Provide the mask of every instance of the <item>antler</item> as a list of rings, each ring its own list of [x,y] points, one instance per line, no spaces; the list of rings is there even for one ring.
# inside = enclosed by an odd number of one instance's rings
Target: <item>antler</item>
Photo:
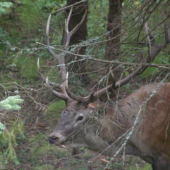
[[[142,63],[140,67],[134,71],[128,76],[121,80],[116,82],[114,78],[112,84],[109,85],[97,91],[90,94],[89,96],[83,97],[78,96],[74,94],[69,91],[67,85],[67,81],[68,77],[66,75],[66,69],[65,65],[64,56],[60,56],[55,53],[50,46],[49,35],[49,31],[51,16],[51,14],[50,14],[47,22],[46,33],[47,49],[51,55],[57,59],[59,64],[60,69],[62,76],[62,83],[60,84],[49,81],[48,80],[39,70],[38,71],[41,77],[46,84],[56,96],[66,101],[73,100],[75,100],[79,102],[88,104],[89,103],[96,100],[98,98],[105,93],[110,89],[116,89],[126,84],[135,77],[145,71],[146,69],[152,62],[162,49],[164,49],[170,42],[170,36],[168,28],[168,24],[167,21],[168,17],[164,19],[165,38],[165,42],[161,44],[157,44],[155,39],[148,27],[146,22],[144,26],[148,43],[148,55],[145,62],[147,63],[146,65]],[[69,24],[73,8],[72,7],[67,18],[65,22],[65,44],[64,42],[65,47],[68,47],[72,36],[77,31],[84,20],[87,13],[87,10],[85,13],[82,19],[79,24],[77,24],[75,28],[74,27],[72,31],[69,31]],[[61,92],[56,91],[51,87],[54,86],[58,88],[60,88]],[[111,70],[109,74],[112,74]],[[38,69],[39,68],[39,63],[38,64]]]
[[[167,18],[164,23],[165,36],[165,40],[164,43],[163,43],[159,45],[156,42],[154,37],[150,31],[147,25],[147,22],[145,25],[145,30],[147,34],[148,44],[149,52],[147,53],[149,53],[146,60],[147,65],[145,66],[141,64],[141,65],[138,69],[133,72],[127,77],[122,80],[121,80],[117,82],[116,83],[115,87],[117,88],[122,86],[126,84],[133,78],[145,71],[148,66],[148,64],[151,64],[152,62],[162,49],[164,49],[170,42],[170,37],[168,27]]]
[[[163,43],[159,45],[157,44],[155,39],[148,27],[146,22],[145,25],[144,25],[147,38],[148,44],[148,55],[145,62],[148,64],[144,65],[143,62],[140,67],[131,73],[130,75],[119,81],[115,82],[114,77],[112,84],[109,85],[104,88],[99,90],[95,92],[94,92],[88,96],[84,97],[78,97],[73,94],[66,89],[68,94],[72,99],[82,102],[89,103],[96,100],[98,98],[102,95],[106,93],[109,89],[116,89],[126,84],[135,77],[140,74],[144,72],[147,68],[153,61],[157,55],[158,55],[160,51],[166,47],[170,42],[170,36],[168,28],[167,17],[165,20],[164,25],[165,35],[165,39],[164,43]]]
[[[48,82],[48,77],[46,78],[40,71],[39,59],[37,62],[38,73],[40,74],[42,80],[43,80],[53,93],[53,94],[62,99],[66,101],[70,100],[71,99],[67,93],[66,88],[67,84],[67,80],[68,78],[66,74],[65,59],[65,57],[63,56],[58,55],[53,51],[51,45],[50,47],[49,32],[50,28],[51,14],[50,14],[48,18],[46,29],[46,37],[47,49],[50,54],[55,58],[58,60],[59,67],[61,72],[62,83],[60,84],[49,81]],[[84,15],[81,20],[80,23],[75,26],[72,31],[69,31],[69,24],[73,8],[72,6],[69,13],[69,14],[65,22],[65,32],[66,40],[64,44],[65,47],[68,47],[70,42],[71,38],[75,32],[79,29],[80,26],[83,22],[87,13],[87,10],[86,10]],[[52,86],[54,86],[60,88],[61,92],[59,92],[53,89]]]

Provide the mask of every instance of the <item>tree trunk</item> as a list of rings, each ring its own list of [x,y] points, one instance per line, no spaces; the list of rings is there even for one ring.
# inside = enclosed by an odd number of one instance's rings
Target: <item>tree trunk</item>
[[[85,12],[88,8],[88,1],[84,2],[74,6],[72,14],[69,25],[69,30],[71,30],[78,24],[79,24]],[[89,83],[89,79],[86,73],[86,62],[84,61],[78,61],[71,64],[69,65],[68,70],[73,72],[77,73],[82,84],[85,85]],[[86,40],[87,34],[87,14],[83,22],[78,30],[72,37],[70,43],[70,45],[73,45],[81,42],[82,41]],[[85,53],[86,47],[79,47],[74,53],[80,54],[82,55]],[[66,59],[66,63],[70,63],[71,61],[75,60],[80,57],[67,56]],[[79,0],[67,0],[67,6],[69,6],[76,3],[77,2],[81,1]],[[66,10],[67,14],[69,13],[69,10]],[[63,36],[63,42],[65,37],[66,36]]]
[[[107,40],[106,55],[106,59],[110,60],[114,60],[118,58],[119,57],[120,49],[120,42],[121,24],[121,9],[123,0],[109,0],[109,5],[108,22],[107,29],[108,33],[107,38],[108,42]]]
[[[72,64],[69,64],[68,69],[69,71],[77,73],[82,85],[87,86],[85,85],[89,84],[90,79],[89,79],[87,74],[86,73],[86,61],[78,61]],[[71,30],[78,24],[79,24],[85,12],[88,8],[88,2],[84,2],[74,6],[72,14],[69,25],[69,30]],[[86,40],[87,34],[87,14],[83,22],[76,33],[73,35],[70,41],[70,45],[72,45],[80,43],[82,41]],[[76,56],[71,56],[67,55],[65,59],[66,59],[66,63],[70,63],[71,61],[75,61],[78,57],[76,59]],[[85,53],[86,47],[82,47],[73,53],[84,55],[83,54]],[[79,150],[80,149],[73,148],[72,155],[76,158],[78,158]],[[76,3],[77,2],[82,1],[80,0],[67,0],[67,6],[69,6]],[[65,35],[63,35],[63,37],[62,43],[64,43],[63,41],[65,41]],[[69,11],[69,10],[66,10],[67,15],[68,17]]]
[[[120,52],[120,43],[121,25],[121,9],[123,0],[109,0],[109,4],[108,21],[107,29],[108,33],[107,36],[106,53],[106,59],[111,61],[112,60],[116,60],[119,58]],[[112,67],[112,68],[114,75],[114,79],[117,81],[120,77],[120,69],[115,67],[117,67],[117,65],[116,65]],[[115,92],[114,94],[113,90],[109,90],[109,97],[111,98],[115,97]],[[113,77],[111,76],[109,76],[108,80],[106,85],[111,84],[113,81]],[[107,100],[107,96],[103,96],[103,100]]]

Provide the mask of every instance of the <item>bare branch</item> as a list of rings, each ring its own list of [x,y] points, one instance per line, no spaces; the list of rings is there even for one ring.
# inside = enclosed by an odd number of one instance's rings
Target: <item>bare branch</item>
[[[60,11],[66,10],[70,8],[79,4],[87,2],[87,0],[82,0],[82,1],[74,3],[74,4],[67,6],[63,8],[61,8],[52,13],[53,14],[55,14]]]

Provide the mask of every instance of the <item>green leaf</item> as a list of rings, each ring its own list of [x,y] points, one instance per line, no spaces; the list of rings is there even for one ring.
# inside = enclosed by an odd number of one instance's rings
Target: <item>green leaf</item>
[[[14,4],[11,2],[0,2],[0,7],[4,7],[9,8]]]
[[[19,97],[21,96],[17,95],[15,96],[10,96],[4,100],[0,102],[0,107],[4,108],[2,109],[11,110],[20,110],[21,108],[18,104],[24,103],[23,102],[24,100]]]
[[[5,128],[5,125],[0,122],[0,134],[2,134],[2,132]]]

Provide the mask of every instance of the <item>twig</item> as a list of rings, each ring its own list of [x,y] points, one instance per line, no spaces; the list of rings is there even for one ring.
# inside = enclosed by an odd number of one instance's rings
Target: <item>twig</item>
[[[65,10],[77,5],[81,3],[87,2],[87,0],[82,0],[82,1],[74,3],[74,4],[61,8],[52,13],[52,15],[57,13],[57,12]]]

